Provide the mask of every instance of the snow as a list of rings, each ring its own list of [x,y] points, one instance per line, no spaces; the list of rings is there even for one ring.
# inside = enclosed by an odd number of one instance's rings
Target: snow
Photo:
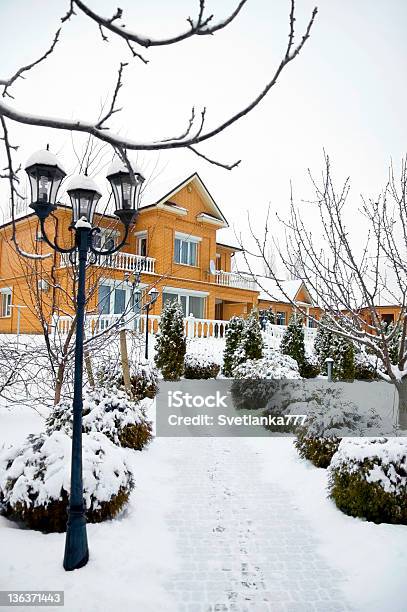
[[[267,356],[261,359],[248,360],[244,363],[234,368],[233,372],[235,377],[239,379],[267,380],[270,379],[301,379],[298,369],[298,365],[296,361],[287,355],[283,355],[277,351],[269,350]]]
[[[45,165],[56,166],[61,170],[66,173],[63,166],[55,155],[51,152],[47,150],[40,150],[33,153],[27,160],[24,167],[26,169],[35,164]]]
[[[76,175],[70,178],[70,179],[64,189],[68,192],[72,190],[76,190],[79,189],[84,190],[93,191],[97,192],[102,197],[102,193],[95,181],[91,177],[81,174],[80,175]]]
[[[106,176],[108,179],[112,175],[119,173],[129,174],[128,167],[124,164],[120,158],[116,156],[113,160],[109,167],[107,171]],[[139,175],[143,176],[143,173],[139,167],[131,161],[131,166],[135,174],[139,174]]]
[[[77,229],[81,228],[92,229],[92,226],[84,216],[83,215],[75,224],[75,228]]]

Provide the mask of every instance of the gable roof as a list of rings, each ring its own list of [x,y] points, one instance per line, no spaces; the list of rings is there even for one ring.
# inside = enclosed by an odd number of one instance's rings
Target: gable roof
[[[210,212],[208,215],[221,222],[223,227],[228,227],[228,223],[226,219],[207,188],[197,172],[195,172],[187,177],[177,181],[173,179],[171,183],[154,183],[147,185],[143,193],[142,198],[145,203],[140,204],[140,210],[154,207],[161,208],[169,204],[169,200],[186,186],[192,183],[197,190]]]
[[[260,276],[256,276],[259,292],[259,299],[264,300],[289,303],[289,301],[275,281],[271,278]],[[305,291],[309,299],[311,305],[313,305],[313,301],[306,286],[301,279],[296,279],[294,280],[286,280],[280,281],[280,284],[286,294],[290,300],[295,301],[301,289]]]

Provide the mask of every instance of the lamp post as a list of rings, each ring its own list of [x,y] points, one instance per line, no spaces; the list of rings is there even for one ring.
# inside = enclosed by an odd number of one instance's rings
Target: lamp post
[[[146,311],[146,321],[145,344],[145,359],[148,363],[148,331],[149,313],[151,306],[156,302],[159,295],[159,291],[154,287],[148,292],[150,299],[143,307]]]
[[[72,439],[71,483],[64,558],[63,565],[65,570],[69,571],[85,566],[89,558],[86,528],[85,508],[83,498],[82,459],[82,413],[83,407],[82,388],[83,380],[84,336],[86,264],[90,253],[90,263],[98,256],[111,255],[120,250],[126,242],[130,227],[136,219],[141,184],[144,180],[140,172],[134,171],[132,178],[127,168],[119,162],[113,163],[107,174],[113,193],[116,207],[115,214],[124,226],[124,237],[118,246],[107,249],[97,249],[94,245],[94,237],[101,229],[92,225],[95,209],[101,194],[96,184],[90,177],[83,175],[76,176],[70,179],[67,190],[72,206],[72,228],[75,234],[73,247],[63,248],[48,238],[45,228],[45,222],[49,215],[57,208],[56,201],[57,195],[62,179],[67,175],[55,156],[47,150],[38,152],[32,155],[27,162],[25,168],[30,180],[31,192],[31,207],[38,217],[45,242],[56,252],[69,254],[72,263],[76,263],[76,254],[78,254],[78,266],[76,312],[76,330]]]

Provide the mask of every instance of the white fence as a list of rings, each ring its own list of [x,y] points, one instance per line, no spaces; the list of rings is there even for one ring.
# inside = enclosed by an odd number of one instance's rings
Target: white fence
[[[258,291],[257,283],[252,279],[244,276],[237,273],[220,271],[217,270],[215,273],[215,280],[216,284],[223,286],[245,289],[249,290]]]
[[[146,331],[146,314],[135,315],[103,314],[98,315],[92,314],[86,315],[85,324],[85,331],[88,336],[92,336],[108,329],[119,326],[143,333]],[[200,319],[190,316],[184,319],[184,328],[186,336],[190,338],[201,338],[224,337],[229,320]],[[264,331],[266,343],[271,347],[277,349],[280,345],[282,338],[287,327],[285,326],[267,324],[265,331]],[[59,334],[65,335],[69,332],[73,319],[67,315],[54,319],[54,324]],[[304,336],[306,349],[310,352],[312,349],[316,332],[316,328],[310,328],[304,327]],[[149,315],[148,322],[148,332],[154,334],[158,333],[160,319],[160,315]]]

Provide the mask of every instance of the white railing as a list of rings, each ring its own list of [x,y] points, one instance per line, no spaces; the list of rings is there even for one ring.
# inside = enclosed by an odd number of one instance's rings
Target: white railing
[[[252,279],[244,276],[237,273],[220,271],[216,270],[215,273],[215,280],[216,284],[223,286],[252,290],[257,291],[257,287],[256,282]]]
[[[94,335],[110,328],[114,328],[120,321],[120,326],[144,334],[146,330],[146,314],[134,315],[130,313],[125,315],[113,314],[96,314],[86,315],[85,322],[85,331],[88,336]],[[225,320],[201,319],[191,316],[184,318],[184,327],[185,335],[190,338],[205,338],[224,337],[229,321]],[[272,348],[278,349],[288,326],[267,324],[264,332],[266,344]],[[73,319],[68,316],[62,316],[54,319],[54,324],[59,334],[66,335],[70,329]],[[304,327],[304,334],[305,346],[308,351],[312,351],[317,329]],[[160,315],[149,315],[148,325],[149,333],[156,334],[159,329]]]
[[[151,274],[155,274],[155,258],[148,257],[120,251],[112,255],[105,256],[101,255],[96,257],[95,265],[111,268],[128,272],[142,272]],[[68,254],[61,254],[60,265],[63,267],[69,266],[71,262]]]
[[[266,340],[268,345],[273,348],[278,349],[280,345],[285,332],[287,328],[287,325],[273,325],[267,322],[266,326],[265,331]],[[312,352],[315,338],[317,330],[317,328],[304,327],[304,341],[307,352]]]

